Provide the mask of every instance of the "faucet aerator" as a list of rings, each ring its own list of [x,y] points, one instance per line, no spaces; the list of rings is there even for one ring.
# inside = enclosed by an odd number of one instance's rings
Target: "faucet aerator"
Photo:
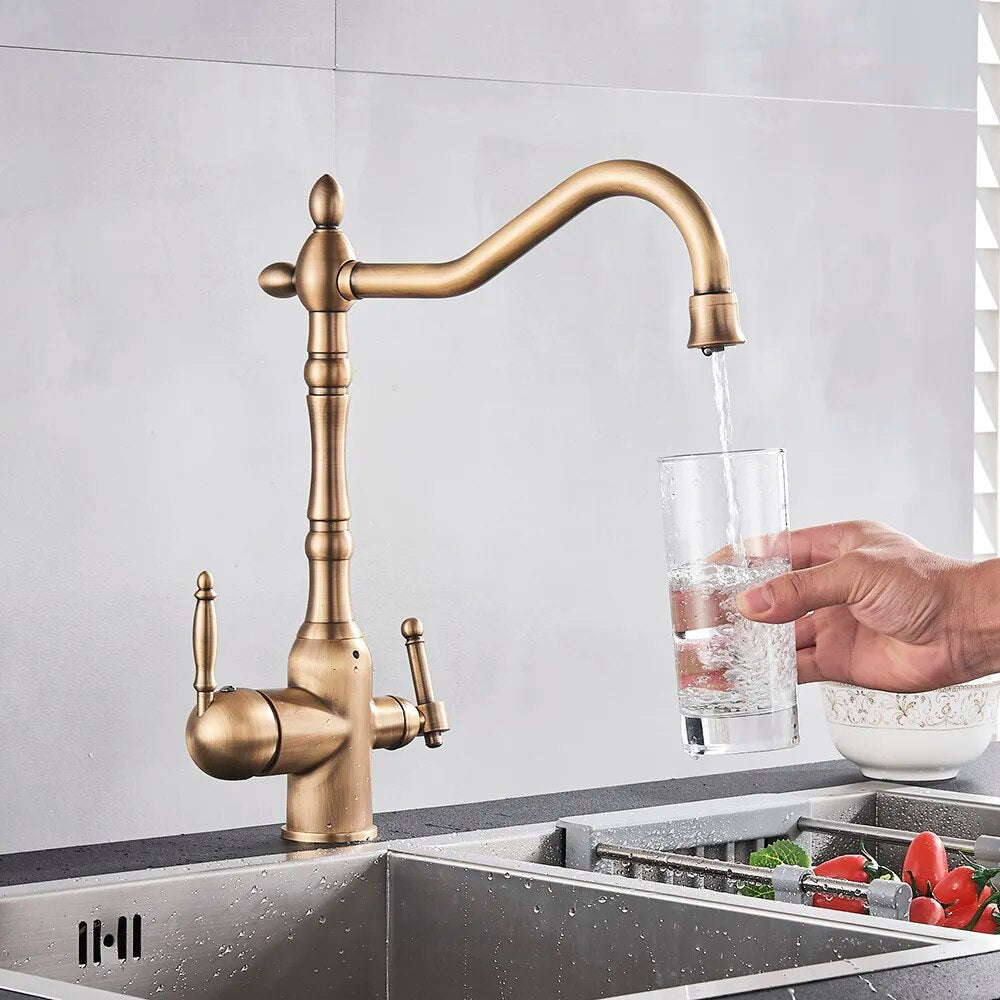
[[[745,342],[740,322],[737,297],[731,292],[695,294],[690,298],[690,335],[687,347],[700,349],[707,354],[724,348],[738,345]]]

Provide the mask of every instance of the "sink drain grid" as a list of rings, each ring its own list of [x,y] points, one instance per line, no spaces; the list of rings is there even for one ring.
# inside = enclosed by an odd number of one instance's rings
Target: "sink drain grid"
[[[595,848],[596,856],[625,864],[625,875],[636,877],[636,866],[646,865],[697,876],[714,875],[733,882],[772,886],[778,901],[809,905],[814,895],[819,894],[864,901],[871,916],[907,920],[913,891],[906,883],[878,879],[866,884],[819,876],[810,868],[791,865],[781,865],[770,870],[736,862],[670,852],[626,847],[598,842]]]

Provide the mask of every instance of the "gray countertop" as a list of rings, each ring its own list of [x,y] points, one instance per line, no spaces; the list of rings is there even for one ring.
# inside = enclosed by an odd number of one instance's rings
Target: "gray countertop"
[[[695,801],[739,795],[782,792],[849,783],[863,779],[856,768],[843,760],[783,768],[731,773],[386,813],[376,816],[383,841],[549,821],[559,817]],[[314,848],[282,842],[275,825],[20,853],[0,856],[0,886],[219,860],[293,853]],[[793,994],[785,989],[745,994],[755,1000],[855,1000],[870,1000],[876,994],[891,1000],[921,1000],[953,997],[968,1000],[997,1000],[1000,996],[1000,954],[953,960],[880,973],[796,986]],[[981,760],[963,770],[961,777],[932,786],[971,794],[1000,795],[1000,745],[993,744]]]

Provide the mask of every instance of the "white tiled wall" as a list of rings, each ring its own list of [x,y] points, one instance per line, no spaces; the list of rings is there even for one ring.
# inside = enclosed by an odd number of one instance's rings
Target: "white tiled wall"
[[[968,108],[976,69],[969,62],[971,4],[966,0],[757,0],[578,0],[574,3],[515,0],[491,4],[452,0],[337,0],[337,69],[637,89],[765,97]]]
[[[0,406],[2,607],[0,728],[9,735],[0,798],[18,805],[0,821],[0,851],[278,820],[283,782],[215,783],[188,763],[181,734],[192,691],[188,634],[194,574],[209,565],[220,593],[220,683],[273,686],[302,613],[306,574],[301,550],[308,457],[301,380],[305,317],[297,303],[270,301],[254,285],[260,265],[294,256],[308,229],[305,200],[312,179],[333,167],[347,192],[346,229],[362,259],[433,259],[459,254],[576,167],[619,154],[656,160],[690,180],[714,207],[727,237],[749,345],[730,354],[738,446],[787,446],[796,523],[864,515],[890,520],[937,548],[968,555],[976,2],[617,3],[593,4],[473,5],[337,0],[335,51],[333,1],[143,7],[104,0],[96,12],[0,2],[0,128],[9,141],[0,196]],[[423,617],[437,684],[456,725],[445,750],[376,755],[377,807],[386,809],[817,759],[831,754],[814,691],[803,692],[803,747],[786,754],[699,763],[686,759],[676,741],[654,457],[715,446],[709,365],[685,349],[688,271],[680,238],[650,205],[618,201],[596,207],[488,286],[462,300],[359,303],[351,315],[356,372],[350,441],[357,612],[375,652],[377,689],[407,693],[399,619]]]
[[[333,69],[335,56],[335,12],[332,0],[210,0],[151,0],[145,3],[128,0],[0,0],[0,45],[42,49],[197,60],[236,62]]]
[[[185,760],[183,725],[193,691],[189,632],[194,576],[205,565],[220,577],[221,681],[268,687],[282,678],[284,658],[303,608],[302,518],[306,461],[301,373],[301,316],[273,316],[254,278],[261,265],[302,241],[304,189],[333,162],[333,72],[169,59],[127,58],[0,48],[0,132],[5,138],[0,206],[0,353],[0,607],[0,728],[6,741],[0,773],[0,851],[255,822],[282,815],[282,781],[245,785],[210,781]]]

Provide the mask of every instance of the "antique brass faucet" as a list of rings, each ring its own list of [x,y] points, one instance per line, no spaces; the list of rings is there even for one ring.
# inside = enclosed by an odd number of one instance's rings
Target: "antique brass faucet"
[[[262,691],[216,687],[214,670],[217,644],[214,581],[207,571],[198,575],[193,636],[197,703],[187,722],[187,745],[193,761],[208,774],[225,780],[277,774],[288,774],[286,839],[311,843],[347,843],[374,839],[371,787],[371,749],[402,747],[421,734],[429,747],[439,747],[449,727],[444,703],[434,699],[419,619],[407,618],[402,624],[417,703],[392,696],[372,697],[371,654],[352,610],[348,567],[353,550],[345,467],[347,418],[351,367],[348,357],[347,311],[358,298],[450,298],[481,286],[590,205],[620,194],[640,198],[659,206],[681,231],[690,256],[695,291],[690,300],[690,347],[709,353],[744,342],[724,242],[710,209],[684,181],[654,164],[614,159],[578,171],[461,258],[441,263],[362,264],[339,227],[343,216],[343,192],[331,176],[320,177],[310,193],[309,210],[315,226],[294,263],[275,263],[262,270],[258,281],[266,293],[281,298],[297,295],[310,316],[305,380],[312,441],[312,472],[305,549],[309,564],[309,590],[306,614],[288,658],[288,687]]]

